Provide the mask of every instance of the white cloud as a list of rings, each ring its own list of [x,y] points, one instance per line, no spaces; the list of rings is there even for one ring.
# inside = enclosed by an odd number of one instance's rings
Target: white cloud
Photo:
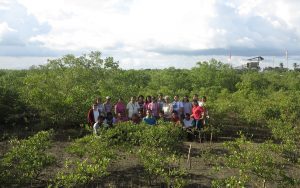
[[[0,0],[0,10],[8,10],[12,2],[13,1],[5,0]]]
[[[0,40],[1,42],[1,38],[6,34],[12,32],[16,32],[16,30],[12,28],[10,28],[6,22],[2,22],[2,24],[0,21]]]
[[[148,43],[170,46],[175,46],[195,49],[211,47],[210,39],[213,37],[213,31],[207,32],[209,29],[206,21],[214,16],[214,1],[208,1],[202,2],[195,0],[191,0],[188,2],[169,0],[161,1],[156,0],[152,1],[122,1],[118,0],[102,1],[91,1],[86,2],[80,1],[54,1],[50,3],[45,1],[19,0],[23,5],[27,7],[29,13],[33,14],[41,22],[48,22],[52,29],[50,33],[32,37],[32,41],[44,42],[45,46],[54,49],[67,49],[76,50],[90,48],[102,49],[113,46],[120,42],[134,48],[143,48]],[[120,3],[129,5],[119,8]],[[121,11],[125,7],[126,11]]]
[[[17,34],[11,36],[6,41],[11,41],[15,38],[19,38],[23,45],[31,47],[36,52],[38,48],[43,48],[43,54],[58,52],[57,54],[64,52],[75,52],[80,54],[84,51],[99,50],[105,54],[113,56],[122,63],[136,62],[134,64],[156,62],[157,66],[168,63],[169,61],[183,64],[175,59],[188,59],[198,51],[205,50],[205,53],[223,53],[228,49],[232,49],[232,56],[236,53],[247,55],[249,49],[255,49],[254,53],[265,48],[268,52],[275,49],[274,54],[282,49],[288,49],[300,55],[300,10],[300,1],[294,0],[234,0],[230,1],[216,0],[201,1],[197,0],[151,0],[64,0],[11,0],[0,0],[0,9],[14,9],[8,20],[0,11],[0,23],[7,23],[0,25],[0,38],[6,32],[13,28]],[[6,50],[13,50],[10,48],[0,48]],[[14,54],[10,52],[5,54]]]

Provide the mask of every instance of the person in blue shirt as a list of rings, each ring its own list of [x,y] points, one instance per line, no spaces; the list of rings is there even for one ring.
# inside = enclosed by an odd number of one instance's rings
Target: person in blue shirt
[[[152,115],[151,109],[150,111],[149,108],[146,112],[146,117],[143,118],[143,122],[145,122],[147,124],[153,126],[151,125],[156,125],[156,120]]]

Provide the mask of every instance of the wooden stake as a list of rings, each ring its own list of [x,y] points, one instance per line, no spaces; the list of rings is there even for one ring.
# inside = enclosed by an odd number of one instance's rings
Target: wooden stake
[[[201,130],[199,130],[199,142],[202,143],[201,138]]]
[[[190,156],[191,148],[191,144],[190,144],[188,153],[187,164],[189,164],[189,168],[191,169],[191,160]]]

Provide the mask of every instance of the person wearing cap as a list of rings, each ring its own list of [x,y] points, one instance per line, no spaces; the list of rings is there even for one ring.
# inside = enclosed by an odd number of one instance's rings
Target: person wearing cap
[[[112,107],[113,107],[111,103],[111,99],[108,95],[106,98],[106,101],[103,103],[105,115],[109,112],[112,112]]]

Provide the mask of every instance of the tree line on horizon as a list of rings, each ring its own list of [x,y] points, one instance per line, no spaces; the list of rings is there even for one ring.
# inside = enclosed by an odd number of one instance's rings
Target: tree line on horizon
[[[273,70],[261,72],[253,70],[236,70],[228,65],[214,59],[209,61],[197,62],[195,66],[190,69],[177,69],[173,67],[162,69],[128,70],[121,69],[113,57],[103,59],[100,52],[93,52],[78,57],[67,55],[57,59],[51,60],[46,64],[26,70],[0,70],[0,111],[2,115],[0,119],[1,128],[20,127],[29,127],[33,125],[62,126],[76,126],[86,123],[86,114],[96,97],[111,96],[113,101],[120,97],[129,102],[131,96],[146,95],[156,95],[160,93],[171,96],[178,94],[181,99],[184,95],[191,96],[195,94],[207,96],[210,115],[220,122],[230,113],[236,113],[239,118],[253,124],[266,122],[270,118],[281,118],[292,115],[297,121],[300,114],[300,93],[300,71],[279,71]]]

